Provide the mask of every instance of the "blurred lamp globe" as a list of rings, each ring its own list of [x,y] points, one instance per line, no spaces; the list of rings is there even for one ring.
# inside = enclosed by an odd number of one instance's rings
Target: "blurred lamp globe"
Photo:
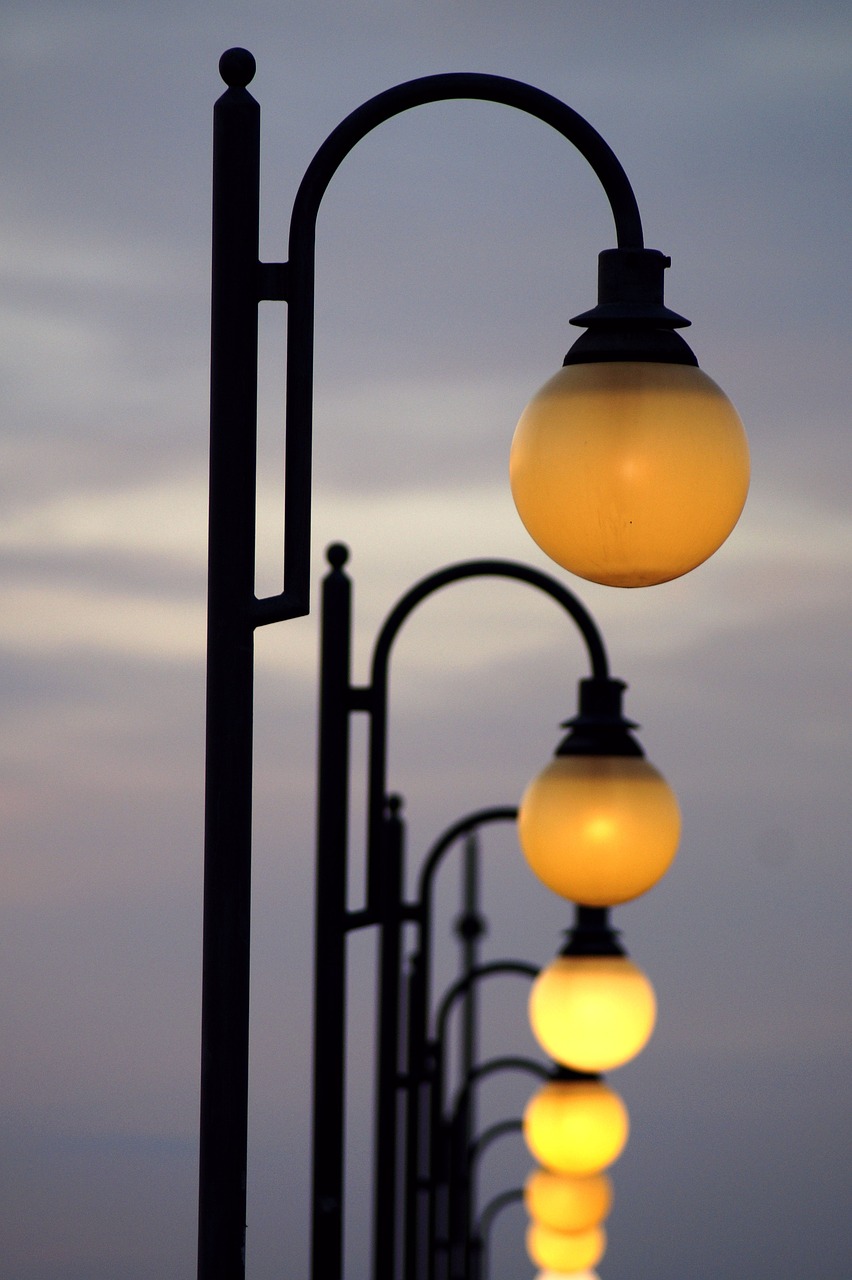
[[[606,1071],[622,1065],[636,1056],[650,1040],[656,1017],[656,1001],[652,985],[642,971],[626,956],[612,955],[593,956],[565,955],[558,957],[539,974],[531,989],[529,1008],[531,1027],[538,1043],[548,1056],[563,1065],[587,1072]]]
[[[621,1097],[600,1080],[592,1078],[556,1078],[548,1081],[529,1101],[523,1115],[523,1133],[529,1151],[540,1164],[554,1172],[581,1176],[600,1172],[616,1160],[626,1144],[629,1128],[627,1111]]]
[[[582,1231],[573,1232],[559,1231],[533,1221],[527,1229],[526,1244],[528,1255],[535,1265],[564,1274],[575,1273],[596,1265],[604,1254],[606,1245],[606,1235],[604,1229],[598,1225]]]
[[[529,1174],[524,1187],[524,1204],[531,1219],[545,1226],[564,1231],[579,1231],[597,1225],[608,1215],[612,1204],[612,1182],[606,1174],[601,1173],[580,1177],[561,1174],[545,1169],[538,1169]]]

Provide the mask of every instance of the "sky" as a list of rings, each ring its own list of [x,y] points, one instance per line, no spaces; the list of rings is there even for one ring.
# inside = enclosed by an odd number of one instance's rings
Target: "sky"
[[[0,15],[0,387],[0,798],[4,852],[0,899],[1,1276],[6,1280],[176,1280],[194,1274],[200,1009],[205,564],[211,118],[220,52],[237,43],[255,52],[262,117],[262,258],[284,260],[290,206],[304,169],[331,128],[366,98],[412,76],[469,69],[524,79],[570,103],[610,142],[634,185],[649,245],[671,255],[666,301],[694,322],[688,338],[702,365],[738,406],[752,443],[753,487],[741,523],[713,560],[678,582],[630,593],[568,580],[597,618],[648,755],[675,788],[685,816],[681,851],[665,881],[614,919],[659,995],[659,1026],[643,1055],[611,1077],[631,1112],[631,1141],[613,1171],[615,1202],[600,1280],[792,1280],[846,1275],[849,1251],[849,706],[849,168],[852,19],[845,3],[735,3],[380,0],[293,2],[6,0]],[[583,161],[539,123],[486,103],[425,106],[366,138],[338,171],[321,209],[318,243],[314,584],[330,541],[351,545],[356,608],[355,676],[365,678],[372,637],[397,597],[426,572],[474,556],[504,556],[552,569],[518,523],[505,467],[516,417],[574,340],[567,318],[593,305],[597,252],[614,244],[607,204]],[[306,1274],[312,861],[317,615],[262,632],[257,649],[253,990],[247,1272],[251,1280]],[[515,802],[555,747],[586,658],[557,609],[514,584],[468,584],[423,607],[400,643],[392,681],[391,785],[405,795],[412,863],[463,812]],[[487,959],[511,954],[544,965],[559,948],[567,909],[531,880],[510,831],[489,836],[483,879]],[[262,307],[258,591],[279,589],[284,308]],[[359,940],[352,955],[350,1276],[366,1275],[365,1126],[373,972],[370,942]],[[521,988],[511,983],[482,998],[482,1052],[533,1052]],[[492,1280],[526,1276],[522,1213],[508,1209],[494,1226]],[[531,1163],[520,1142],[506,1138],[481,1169],[481,1200],[521,1181]],[[521,1111],[530,1082],[516,1079],[481,1097],[481,1124]],[[442,895],[446,981],[453,975],[456,883],[450,871]],[[362,806],[356,750],[353,830]]]

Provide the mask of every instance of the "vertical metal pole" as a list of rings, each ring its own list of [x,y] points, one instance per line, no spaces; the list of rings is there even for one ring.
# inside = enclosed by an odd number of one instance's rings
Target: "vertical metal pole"
[[[479,852],[477,835],[472,831],[465,841],[462,869],[462,913],[457,922],[456,931],[461,943],[461,958],[460,977],[468,977],[478,964],[479,950],[479,940],[486,928],[479,910]],[[460,1077],[463,1087],[468,1081],[476,1061],[477,994],[475,982],[470,982],[463,999],[461,1063]],[[468,1111],[468,1141],[474,1124],[472,1105]]]
[[[255,502],[256,456],[259,106],[244,87],[253,75],[254,61],[249,54],[219,65],[229,87],[216,103],[214,113],[213,226],[207,720],[198,1271],[199,1280],[242,1280],[245,1270],[246,1175],[248,1081]]]
[[[397,1218],[399,1199],[397,1182],[400,1031],[400,983],[404,837],[398,797],[391,797],[381,829],[379,901],[381,914],[380,921],[377,1045],[373,1271],[375,1280],[393,1280],[397,1272]]]
[[[459,1120],[460,1129],[461,1163],[457,1176],[459,1180],[458,1223],[459,1247],[464,1259],[463,1272],[467,1280],[470,1269],[470,1234],[473,1217],[471,1199],[473,1186],[469,1167],[468,1152],[475,1126],[474,1093],[470,1083],[477,1056],[477,991],[475,982],[470,982],[465,993],[462,1010],[461,1072],[462,1098]],[[465,841],[462,871],[462,891],[463,911],[457,923],[457,933],[461,942],[461,977],[469,977],[479,962],[479,941],[485,930],[485,923],[479,911],[479,847],[476,832],[471,832]]]
[[[346,1022],[346,920],[349,787],[349,712],[351,625],[351,582],[343,570],[347,557],[346,548],[336,545],[327,552],[332,569],[323,582],[316,894],[313,1132],[312,1280],[338,1280],[342,1273]]]
[[[418,951],[412,956],[408,981],[407,1010],[407,1054],[406,1065],[407,1099],[404,1186],[404,1280],[423,1280],[426,1242],[422,1191],[424,1144],[428,1134],[427,1124],[426,1067],[424,1058],[428,1016],[425,980],[426,969],[422,952]]]
[[[467,1216],[468,1178],[468,1129],[467,1112],[470,1100],[470,1089],[463,1089],[456,1109],[449,1119],[449,1147],[450,1151],[448,1208],[449,1208],[448,1251],[450,1280],[466,1280],[467,1244],[465,1233]]]

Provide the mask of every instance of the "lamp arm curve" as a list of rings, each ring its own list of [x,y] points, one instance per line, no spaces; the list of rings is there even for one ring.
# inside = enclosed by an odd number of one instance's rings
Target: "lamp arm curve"
[[[477,73],[449,73],[407,81],[368,100],[343,120],[322,144],[305,172],[295,198],[291,214],[286,286],[281,295],[288,301],[285,432],[284,537],[284,592],[254,606],[258,625],[307,612],[310,592],[310,512],[314,345],[315,241],[319,205],[334,173],[353,147],[378,125],[408,109],[431,102],[465,98],[490,101],[519,109],[552,126],[584,156],[600,181],[613,212],[618,248],[642,249],[645,241],[634,192],[618,159],[597,131],[578,113],[558,99],[530,85],[504,77]]]
[[[444,73],[406,81],[371,98],[345,117],[322,144],[305,172],[293,206],[290,236],[291,257],[312,239],[319,205],[335,171],[358,142],[382,123],[407,110],[433,102],[465,99],[491,102],[515,108],[546,123],[572,144],[590,165],[604,189],[612,211],[619,248],[643,248],[643,234],[637,202],[626,173],[609,145],[584,117],[557,98],[529,84],[505,77],[481,73]]]
[[[445,993],[437,1012],[435,1021],[436,1029],[435,1042],[439,1045],[443,1044],[446,1032],[446,1021],[454,1004],[473,984],[481,979],[504,974],[516,974],[532,980],[539,975],[540,968],[528,962],[516,960],[498,960],[474,967],[451,985]]]
[[[520,1072],[529,1074],[544,1082],[551,1078],[552,1068],[532,1058],[506,1055],[489,1059],[477,1064],[467,1075],[456,1095],[452,1109],[455,1114],[462,1106],[466,1105],[474,1086],[483,1080],[493,1075],[505,1072]]]
[[[513,1204],[522,1201],[524,1197],[524,1190],[522,1186],[501,1192],[493,1197],[482,1210],[476,1224],[474,1236],[475,1240],[481,1241],[487,1236],[494,1218],[503,1210]]]
[[[373,651],[372,678],[374,689],[386,684],[390,649],[403,624],[416,607],[429,596],[454,582],[477,577],[501,577],[527,583],[553,598],[573,620],[581,634],[588,653],[592,675],[598,679],[607,679],[609,675],[608,661],[602,636],[593,618],[579,598],[568,588],[551,576],[529,565],[503,559],[483,559],[460,562],[446,567],[422,579],[401,597],[387,617],[377,637]]]
[[[450,826],[429,849],[420,869],[416,908],[428,918],[431,913],[431,895],[435,875],[444,858],[452,846],[463,837],[485,825],[502,822],[514,822],[517,818],[517,806],[496,806],[472,812]]]
[[[401,597],[386,618],[375,640],[371,668],[372,707],[368,771],[368,823],[371,849],[379,849],[379,834],[386,792],[387,709],[390,656],[393,644],[403,624],[421,602],[436,592],[453,583],[473,578],[492,576],[521,581],[552,597],[568,614],[580,632],[588,653],[592,676],[606,680],[609,675],[608,661],[602,637],[594,620],[578,597],[555,578],[529,565],[501,559],[483,559],[460,562],[446,567],[422,579]]]
[[[467,1152],[468,1160],[471,1164],[478,1160],[494,1141],[510,1134],[522,1132],[522,1117],[513,1117],[495,1123],[481,1133],[469,1144]]]

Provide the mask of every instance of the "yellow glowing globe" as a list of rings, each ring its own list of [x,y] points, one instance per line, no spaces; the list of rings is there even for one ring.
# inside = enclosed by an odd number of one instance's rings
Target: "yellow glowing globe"
[[[528,1228],[526,1236],[527,1253],[535,1265],[562,1273],[573,1273],[595,1266],[604,1254],[606,1243],[606,1236],[602,1227],[594,1226],[582,1231],[574,1232],[558,1231],[533,1221]]]
[[[680,812],[674,793],[656,769],[641,756],[556,756],[526,790],[519,809],[518,830],[521,847],[532,870],[547,887],[569,900],[588,906],[612,906],[637,897],[659,881],[676,855],[680,834]]]
[[[537,1169],[528,1176],[524,1189],[524,1203],[530,1218],[539,1223],[557,1230],[578,1231],[597,1225],[608,1215],[612,1202],[612,1182],[605,1173],[599,1173],[581,1177],[561,1174],[545,1169]]]
[[[549,1080],[530,1100],[523,1115],[523,1132],[528,1149],[539,1164],[556,1173],[584,1176],[600,1172],[616,1160],[626,1144],[629,1128],[627,1110],[620,1096],[599,1080]]]
[[[540,390],[525,409],[515,431],[510,460],[510,480],[514,500],[523,523],[537,544],[555,561],[576,575],[603,584],[627,587],[649,585],[676,578],[702,563],[721,545],[736,524],[747,495],[750,469],[748,447],[741,420],[722,390],[696,366],[634,360],[566,365]]]
[[[532,986],[529,1003],[530,1024],[537,1041],[547,1055],[561,1064],[581,1071],[596,1072],[606,1071],[624,1064],[640,1052],[651,1036],[656,1019],[656,1002],[653,988],[644,973],[626,956],[559,956],[542,971]]]

